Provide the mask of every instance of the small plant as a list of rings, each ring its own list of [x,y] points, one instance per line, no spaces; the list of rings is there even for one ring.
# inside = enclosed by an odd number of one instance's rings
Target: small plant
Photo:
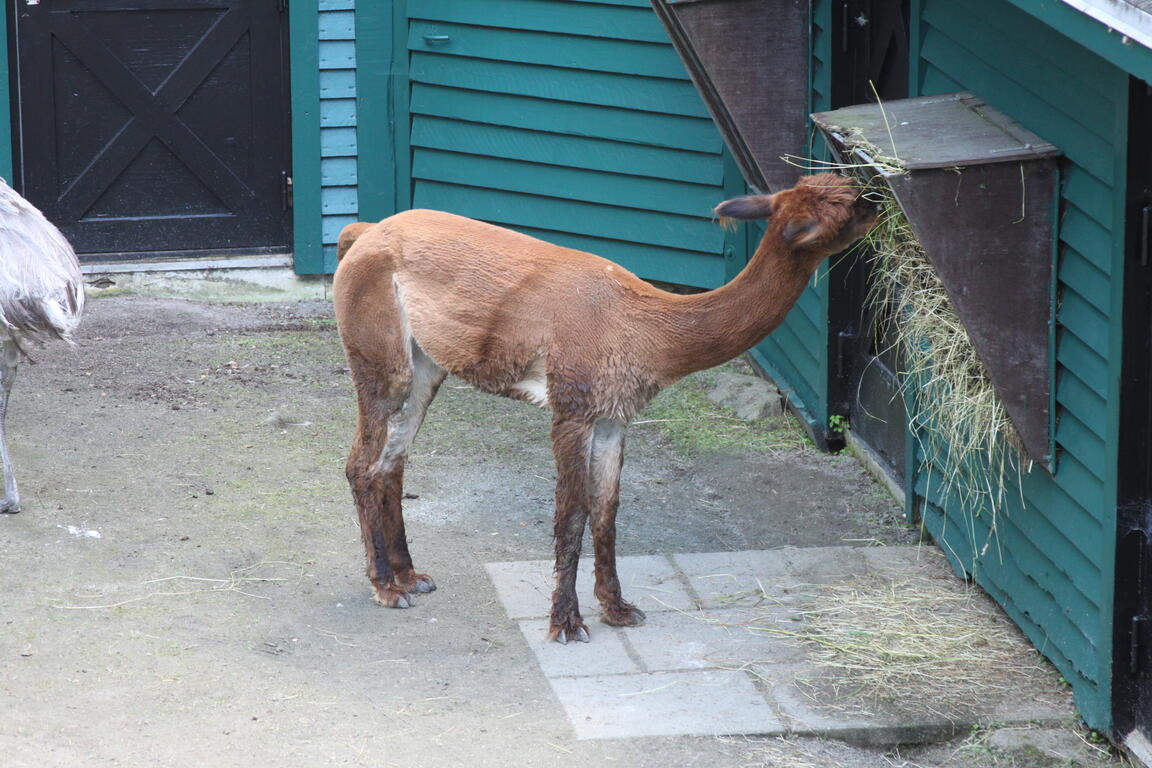
[[[849,420],[847,416],[842,414],[834,414],[829,417],[828,424],[829,429],[834,433],[840,435],[844,434],[849,426]]]

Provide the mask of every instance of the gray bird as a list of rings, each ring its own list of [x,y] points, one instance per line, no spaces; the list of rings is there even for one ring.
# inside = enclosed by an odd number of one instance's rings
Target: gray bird
[[[0,513],[20,512],[20,500],[6,438],[5,419],[9,397],[19,364],[30,344],[39,345],[52,338],[68,341],[80,320],[85,298],[81,272],[74,250],[58,229],[46,219],[42,213],[0,179],[0,457],[3,463],[4,496],[0,503]]]

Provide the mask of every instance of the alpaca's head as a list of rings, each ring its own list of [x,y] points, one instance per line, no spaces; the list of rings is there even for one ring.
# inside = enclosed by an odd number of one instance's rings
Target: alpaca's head
[[[870,231],[877,221],[876,205],[862,197],[860,185],[850,179],[833,173],[803,176],[793,188],[769,195],[755,195],[728,200],[716,207],[715,212],[722,219],[770,219],[768,237],[781,237],[794,251],[807,257],[821,259],[845,249]]]

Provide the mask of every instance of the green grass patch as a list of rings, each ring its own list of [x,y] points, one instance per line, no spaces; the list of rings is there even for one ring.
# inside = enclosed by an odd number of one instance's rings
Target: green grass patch
[[[655,430],[678,452],[687,457],[711,453],[773,453],[781,451],[800,451],[813,448],[811,441],[799,423],[789,415],[780,420],[747,421],[737,418],[732,410],[712,402],[707,395],[715,383],[718,371],[749,373],[751,369],[742,361],[732,361],[716,368],[690,375],[661,392],[635,419],[633,430]]]

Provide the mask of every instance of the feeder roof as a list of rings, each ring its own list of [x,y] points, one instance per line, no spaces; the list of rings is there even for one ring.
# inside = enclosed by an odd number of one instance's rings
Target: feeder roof
[[[861,139],[868,145],[859,152],[868,163],[874,159],[868,149],[870,145],[879,156],[898,159],[897,164],[908,170],[970,166],[1041,158],[1059,154],[1060,150],[1023,127],[970,93],[956,93],[873,104],[858,105],[812,115],[816,124],[843,145],[851,147]]]

